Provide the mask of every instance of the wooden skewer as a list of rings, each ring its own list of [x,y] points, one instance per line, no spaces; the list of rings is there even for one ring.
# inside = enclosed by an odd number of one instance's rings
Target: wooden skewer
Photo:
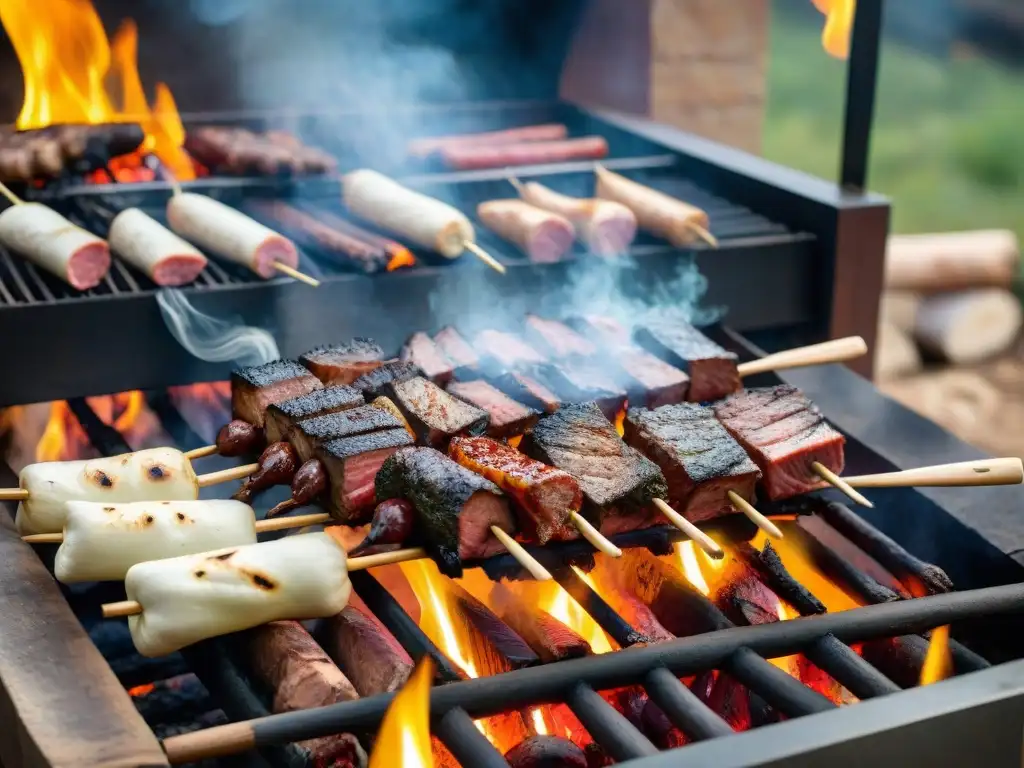
[[[738,366],[739,375],[743,377],[765,372],[830,363],[842,362],[863,356],[867,351],[867,345],[863,338],[858,336],[851,336],[812,345],[792,349],[769,355],[754,361],[743,363]]]
[[[545,567],[531,555],[513,538],[507,533],[496,525],[491,525],[490,529],[493,535],[499,540],[514,559],[538,581],[551,581],[552,577]]]
[[[10,488],[6,489],[0,489],[0,501],[27,501],[31,496],[27,490],[19,488]]]
[[[475,243],[467,240],[463,242],[464,248],[468,250],[493,269],[501,274],[506,274],[506,267],[492,256]]]
[[[320,281],[289,266],[280,262],[274,262],[273,267],[278,271],[288,276],[305,283],[313,287],[320,287]]]
[[[813,462],[811,465],[812,470],[825,481],[844,494],[857,504],[870,508],[874,507],[873,503],[849,485],[847,481],[837,475],[819,462]]]
[[[573,511],[570,516],[573,523],[585,539],[600,552],[615,558],[622,557],[622,550],[604,536],[604,535],[578,512]]]
[[[734,491],[730,490],[727,495],[730,500],[743,514],[761,530],[771,538],[781,539],[784,537],[782,531],[769,519],[759,511],[749,502]]]
[[[686,223],[687,228],[691,229],[701,239],[710,245],[715,248],[719,248],[719,242],[715,236],[712,233],[702,226],[693,222]]]
[[[521,197],[525,192],[525,188],[521,181],[515,176],[511,174],[507,176],[507,179],[512,186]]]
[[[25,202],[14,193],[4,184],[0,181],[0,193],[10,201],[13,205],[21,205]]]
[[[652,502],[673,525],[683,532],[701,548],[706,554],[714,559],[721,559],[724,555],[724,551],[715,541],[671,507],[664,500],[655,498]]]
[[[199,448],[193,449],[184,453],[184,456],[190,460],[214,455],[218,453],[218,449],[216,445],[208,445]]]
[[[259,467],[259,463],[253,463],[229,468],[197,476],[197,482],[200,487],[205,487],[233,480],[241,479],[250,475],[256,471]]]
[[[945,464],[893,472],[849,477],[842,478],[851,486],[876,488],[916,486],[948,487],[953,486],[980,486],[1021,484],[1024,480],[1024,464],[1018,457],[1009,457]]]

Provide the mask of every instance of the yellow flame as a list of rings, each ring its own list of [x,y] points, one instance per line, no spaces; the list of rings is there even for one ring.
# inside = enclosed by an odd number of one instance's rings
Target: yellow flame
[[[531,709],[530,715],[531,723],[534,730],[537,735],[547,735],[549,732],[542,710],[538,708]]]
[[[705,578],[698,560],[697,548],[691,540],[676,543],[676,550],[682,570],[687,579],[694,588],[705,595],[710,595],[710,588]]]
[[[608,637],[601,628],[567,591],[555,582],[532,582],[531,585],[538,590],[538,604],[540,608],[581,636],[590,646],[592,651],[597,654],[606,653],[614,650]],[[594,584],[588,575],[573,566],[579,577],[594,589]]]
[[[812,0],[816,8],[827,17],[822,36],[822,46],[829,55],[841,59],[847,59],[849,55],[850,40],[856,9],[856,0]]]
[[[429,657],[424,657],[400,691],[395,696],[384,717],[375,742],[375,748],[369,760],[369,768],[432,768],[433,762],[429,724],[430,689],[433,676],[433,663]]]
[[[949,648],[949,625],[936,627],[932,632],[928,649],[922,669],[920,680],[920,685],[928,685],[948,678],[952,673],[952,661]]]
[[[457,632],[454,618],[451,614],[449,601],[442,591],[444,587],[443,577],[433,562],[425,559],[400,564],[402,569],[422,607],[421,616],[421,628],[446,656],[472,678],[478,677],[478,672],[469,650],[469,643]]]

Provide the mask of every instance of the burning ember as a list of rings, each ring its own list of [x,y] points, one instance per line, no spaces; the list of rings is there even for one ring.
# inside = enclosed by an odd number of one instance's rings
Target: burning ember
[[[827,53],[836,58],[847,59],[849,55],[850,38],[856,10],[856,0],[812,0],[816,8],[827,17],[822,36],[822,44]]]
[[[920,685],[926,685],[938,682],[951,676],[953,672],[951,656],[949,646],[949,625],[938,627],[932,631],[928,650],[921,673]]]
[[[369,761],[369,768],[391,768],[396,765],[405,768],[433,768],[434,763],[431,748],[431,738],[429,728],[429,699],[434,670],[432,660],[426,656],[420,662],[406,683],[395,696],[385,715],[375,741],[376,746]]]
[[[112,169],[119,180],[140,180],[154,175],[142,162],[145,155],[155,155],[178,179],[191,179],[195,177],[190,159],[182,148],[184,133],[172,95],[166,85],[158,83],[152,109],[147,101],[137,69],[137,28],[130,19],[122,24],[111,45],[91,0],[1,0],[0,20],[10,38],[22,68],[25,92],[23,105],[16,124],[19,130],[39,128],[57,124],[137,122],[145,131],[145,141],[137,154],[114,161]]]
[[[404,247],[396,251],[386,266],[386,271],[390,272],[405,267],[412,267],[416,265],[416,261],[414,256],[408,249]]]

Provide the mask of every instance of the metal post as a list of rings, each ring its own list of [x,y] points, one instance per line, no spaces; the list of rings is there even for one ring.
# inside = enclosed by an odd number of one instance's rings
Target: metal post
[[[852,34],[847,74],[847,88],[840,181],[843,188],[863,192],[866,186],[870,148],[870,139],[873,121],[884,10],[884,0],[858,0]]]

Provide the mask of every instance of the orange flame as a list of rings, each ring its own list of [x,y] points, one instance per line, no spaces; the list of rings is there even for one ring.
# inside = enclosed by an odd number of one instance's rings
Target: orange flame
[[[403,247],[395,251],[392,256],[386,267],[386,271],[394,271],[403,267],[411,267],[416,265],[415,258],[409,249]]]
[[[190,159],[182,148],[184,134],[173,99],[165,86],[158,84],[155,110],[150,110],[137,68],[137,28],[131,19],[123,23],[111,44],[108,40],[101,21],[90,0],[0,0],[0,21],[10,37],[22,68],[25,96],[16,124],[21,131],[56,124],[138,122],[146,133],[141,152],[154,154],[180,179],[195,178]],[[122,158],[112,166],[117,177],[129,162]],[[108,78],[116,97],[112,97],[104,83]],[[133,157],[132,168],[139,165],[139,157]]]
[[[920,679],[920,685],[926,685],[938,682],[952,676],[952,661],[949,646],[949,625],[944,625],[936,628],[932,631],[928,649],[922,669]]]
[[[841,59],[847,59],[849,55],[850,40],[856,9],[856,0],[812,0],[816,8],[827,17],[822,36],[822,46],[829,55]]]
[[[429,724],[430,689],[433,676],[433,663],[429,657],[424,657],[405,684],[395,696],[386,713],[375,741],[375,748],[369,760],[369,768],[391,768],[396,765],[405,768],[433,768],[433,762]]]
[[[622,407],[616,415],[614,422],[615,429],[620,437],[624,435],[624,423],[628,406],[629,406],[628,401],[625,401]]]
[[[155,685],[151,683],[136,686],[127,690],[128,694],[133,697],[139,697],[144,696],[155,690]]]

